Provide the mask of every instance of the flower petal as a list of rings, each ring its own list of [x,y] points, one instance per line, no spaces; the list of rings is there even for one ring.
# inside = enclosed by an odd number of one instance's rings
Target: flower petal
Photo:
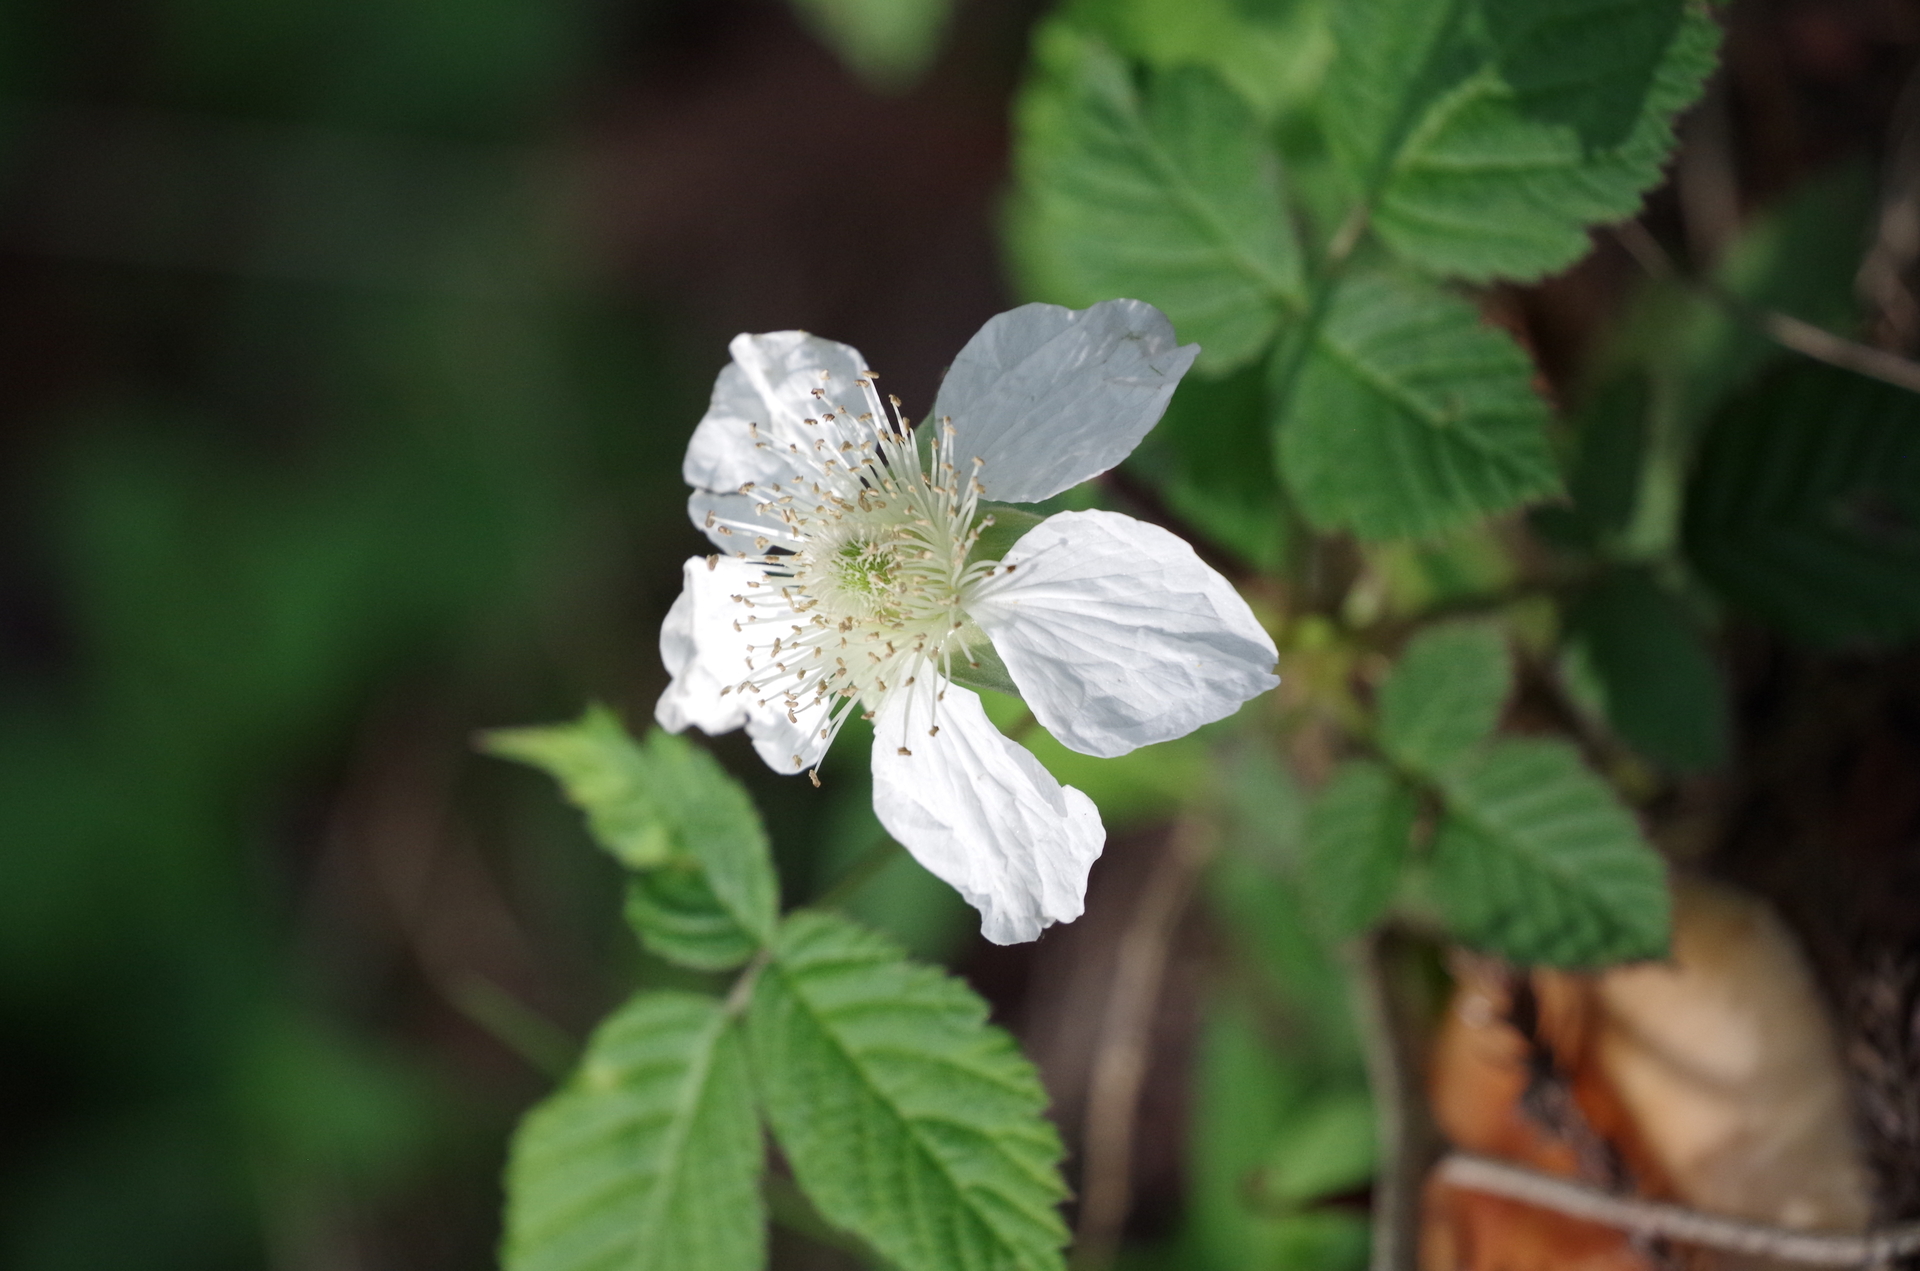
[[[932,686],[923,692],[898,691],[888,696],[877,713],[873,751],[874,809],[883,826],[927,869],[951,885],[982,914],[982,934],[999,945],[1032,940],[1053,922],[1071,921],[1082,913],[1088,871],[1104,845],[1104,830],[1092,801],[1078,790],[1060,785],[1028,751],[1001,735],[987,718],[976,693],[931,676]],[[939,732],[928,735],[936,719]]]
[[[990,499],[1011,502],[1037,502],[1109,469],[1128,455],[1159,419],[1173,391],[1199,351],[1198,344],[1179,346],[1171,324],[1159,310],[1139,300],[1119,299],[1076,311],[1045,304],[1028,304],[990,319],[957,356],[936,398],[933,418],[951,418],[959,455],[985,461],[979,478]]]
[[[863,412],[880,416],[883,410],[861,354],[849,346],[796,331],[736,335],[729,347],[733,359],[718,375],[709,408],[692,436],[683,464],[683,476],[690,486],[721,492],[737,492],[745,483],[784,484],[814,470],[844,442],[859,443],[865,435],[856,417]]]
[[[656,706],[656,720],[672,732],[694,725],[713,735],[745,725],[761,758],[774,770],[788,775],[818,763],[827,746],[821,735],[829,701],[788,699],[776,689],[755,690],[755,674],[767,670],[765,646],[796,615],[779,594],[777,583],[761,567],[730,557],[688,559],[683,568],[683,588],[662,628],[661,651],[672,681]]]
[[[1274,644],[1229,582],[1200,560],[1189,545],[1164,529],[1108,511],[1055,514],[1020,538],[1003,559],[1008,571],[998,572],[969,601],[969,613],[988,635],[1036,718],[1065,745],[1084,753],[1108,758],[1175,737],[1230,714],[1243,702],[1276,686]]]
[[[722,606],[732,606],[723,592],[717,592],[706,559],[692,558],[683,565],[683,589],[672,605],[661,629],[660,642],[661,658],[672,680],[656,704],[655,717],[661,727],[677,733],[692,725],[713,736],[739,728],[746,720],[745,700],[728,690],[737,673],[728,667],[723,673],[709,658],[703,657],[703,644],[710,647],[717,636],[704,630],[723,618],[731,618]]]

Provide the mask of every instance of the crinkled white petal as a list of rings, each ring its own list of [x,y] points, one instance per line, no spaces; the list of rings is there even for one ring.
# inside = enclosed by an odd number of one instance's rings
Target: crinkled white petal
[[[721,694],[725,683],[701,657],[696,626],[703,617],[710,623],[719,612],[712,591],[696,577],[708,573],[706,561],[694,557],[683,566],[683,590],[672,605],[661,629],[660,654],[672,680],[656,705],[655,716],[661,727],[675,733],[693,725],[712,736],[739,728],[746,720],[745,702],[736,694]]]
[[[1276,647],[1232,586],[1175,534],[1132,518],[1101,510],[1051,516],[1019,539],[1003,561],[1013,572],[999,572],[969,600],[969,613],[990,638],[1035,717],[1065,745],[1084,753],[1108,758],[1175,737],[1234,712],[1243,702],[1276,686]]]
[[[1001,735],[986,716],[976,693],[931,676],[923,691],[891,693],[877,712],[873,753],[874,807],[881,824],[928,870],[948,883],[981,912],[983,935],[999,945],[1034,940],[1048,924],[1073,920],[1082,912],[1088,871],[1104,846],[1104,830],[1093,802],[1079,790],[1060,785],[1028,751]],[[928,734],[937,719],[938,734]]]
[[[942,384],[932,418],[950,417],[957,436],[957,453],[985,461],[979,477],[989,499],[1030,503],[1050,497],[1118,464],[1159,420],[1174,389],[1199,352],[1198,344],[1179,346],[1172,325],[1159,310],[1142,301],[1119,298],[1076,311],[1053,305],[1029,304],[991,318],[958,355]]]
[[[809,471],[846,441],[858,443],[864,434],[841,415],[840,406],[855,415],[882,410],[874,390],[857,382],[870,374],[857,349],[799,331],[737,335],[729,346],[733,360],[718,374],[709,409],[691,438],[682,469],[689,486],[731,493],[750,481],[758,485],[786,484]]]
[[[730,555],[763,555],[771,545],[796,550],[800,545],[777,516],[767,514],[766,505],[740,493],[719,493],[696,488],[688,498],[689,517],[717,548]]]

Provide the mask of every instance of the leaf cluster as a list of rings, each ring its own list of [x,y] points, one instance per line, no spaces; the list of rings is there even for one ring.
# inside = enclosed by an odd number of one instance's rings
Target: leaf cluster
[[[511,1271],[746,1271],[766,1265],[767,1165],[763,1127],[769,1129],[813,1217],[852,1245],[907,1271],[986,1267],[1038,1271],[1062,1266],[1060,1145],[1034,1071],[964,983],[909,960],[894,943],[835,914],[803,910],[781,917],[767,837],[748,796],[705,751],[657,730],[638,742],[602,707],[569,725],[490,733],[487,749],[548,771],[585,815],[596,841],[631,871],[626,915],[643,944],[664,959],[695,970],[741,968],[725,998],[680,991],[644,990],[600,1026],[572,1078],[523,1121],[510,1154],[503,1264]]]

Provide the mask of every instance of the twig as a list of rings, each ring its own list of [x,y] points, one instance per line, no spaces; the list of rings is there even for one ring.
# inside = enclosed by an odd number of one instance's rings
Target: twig
[[[1085,1103],[1081,1210],[1075,1250],[1075,1265],[1084,1269],[1107,1267],[1115,1255],[1130,1205],[1133,1140],[1141,1089],[1146,1073],[1152,1027],[1173,939],[1200,870],[1214,844],[1211,827],[1191,816],[1177,824],[1167,848],[1150,873],[1122,942],[1101,1025]]]
[[[1439,1141],[1427,1115],[1412,1013],[1397,982],[1396,945],[1402,938],[1389,931],[1377,931],[1361,939],[1349,953],[1368,1079],[1373,1099],[1380,1166],[1374,1182],[1370,1271],[1416,1271],[1422,1183]]]
[[[1783,313],[1754,306],[1706,279],[1684,275],[1650,234],[1636,221],[1613,227],[1617,239],[1647,274],[1661,280],[1678,278],[1737,319],[1751,325],[1779,345],[1807,357],[1913,392],[1920,392],[1920,363],[1890,352],[1837,336],[1815,325]]]
[[[1879,1264],[1920,1250],[1920,1223],[1908,1223],[1856,1234],[1801,1231],[1703,1213],[1678,1205],[1612,1195],[1578,1183],[1491,1158],[1455,1152],[1442,1159],[1437,1177],[1452,1186],[1518,1201],[1650,1238],[1659,1237],[1733,1253],[1761,1256],[1819,1266],[1861,1266]]]

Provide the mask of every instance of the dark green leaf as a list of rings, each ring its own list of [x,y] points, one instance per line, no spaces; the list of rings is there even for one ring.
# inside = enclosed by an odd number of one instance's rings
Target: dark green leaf
[[[1335,11],[1336,61],[1328,73],[1324,115],[1333,148],[1380,238],[1404,258],[1432,270],[1473,280],[1535,277],[1568,265],[1587,250],[1587,227],[1633,215],[1644,191],[1657,182],[1673,141],[1672,118],[1695,99],[1713,66],[1718,31],[1698,0],[1344,0]]]
[[[1470,304],[1433,286],[1374,273],[1350,278],[1340,287],[1290,390],[1278,403],[1277,450],[1283,480],[1307,518],[1324,530],[1348,529],[1364,538],[1427,537],[1556,491],[1560,485],[1545,434],[1546,408],[1530,386],[1532,366],[1510,337],[1485,324]]]
[[[1343,938],[1370,927],[1386,908],[1405,859],[1416,813],[1413,793],[1390,769],[1374,761],[1358,760],[1342,763],[1314,805],[1306,829],[1306,877],[1315,902],[1314,908],[1329,933]]]
[[[1610,573],[1574,607],[1568,622],[1602,690],[1607,719],[1623,738],[1651,759],[1683,772],[1715,765],[1725,757],[1728,724],[1725,688],[1721,673],[1695,627],[1675,599],[1642,570],[1625,569]]]
[[[1081,306],[1116,296],[1143,298],[1164,310],[1182,338],[1202,344],[1201,367],[1217,373],[1256,358],[1270,341],[1287,305],[1300,303],[1302,284],[1298,249],[1284,209],[1278,161],[1245,103],[1209,72],[1195,67],[1152,73],[1138,86],[1125,63],[1102,44],[1057,21],[1044,29],[1035,46],[1039,69],[1019,105],[1019,194],[1016,245],[1032,290],[1045,299]]]
[[[744,1045],[720,1003],[706,997],[657,991],[635,999],[599,1028],[574,1078],[526,1118],[515,1137],[507,1172],[508,1203],[502,1261],[506,1271],[754,1271],[765,1264],[764,1224],[758,1187],[763,1152]]]
[[[1492,731],[1512,687],[1512,664],[1504,637],[1492,626],[1473,623],[1450,623],[1427,629],[1412,640],[1379,692],[1380,746],[1399,764],[1421,775],[1436,776],[1459,766]]]
[[[1065,1192],[1057,1170],[1062,1146],[1041,1112],[1046,1100],[1034,1072],[1004,1033],[986,1023],[986,1006],[956,978],[905,961],[894,945],[838,917],[803,911],[786,922],[754,993],[749,1025],[756,1074],[767,1115],[800,1184],[825,1219],[855,1234],[904,1271],[992,1268],[1027,1271],[1061,1267],[1066,1231],[1055,1209]]]
[[[1843,370],[1796,358],[1730,404],[1717,419],[1706,441],[1687,499],[1684,542],[1695,567],[1728,599],[1804,642],[1826,646],[1904,639],[1920,630],[1920,396]]]
[[[1529,738],[1499,742],[1478,762],[1456,771],[1445,784],[1446,809],[1432,853],[1434,892],[1456,937],[1520,963],[1586,967],[1664,956],[1669,936],[1670,906],[1663,862],[1643,840],[1633,819],[1567,743]]]

